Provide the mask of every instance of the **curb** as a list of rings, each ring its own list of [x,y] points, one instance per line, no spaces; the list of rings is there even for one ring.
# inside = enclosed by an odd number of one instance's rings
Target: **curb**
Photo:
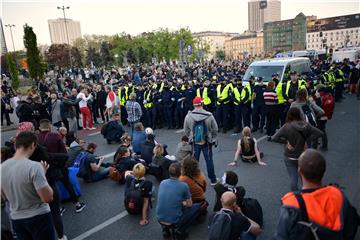
[[[7,127],[2,127],[0,130],[1,133],[15,130],[17,129],[17,126],[9,126]]]

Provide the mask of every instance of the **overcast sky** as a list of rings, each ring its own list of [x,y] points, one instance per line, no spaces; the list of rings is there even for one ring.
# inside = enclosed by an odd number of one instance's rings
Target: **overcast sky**
[[[241,33],[247,29],[247,0],[122,0],[74,0],[52,1],[2,0],[1,8],[3,24],[15,24],[16,26],[13,32],[16,50],[23,49],[23,26],[26,22],[32,27],[37,35],[38,43],[50,45],[50,37],[47,20],[62,17],[62,11],[57,9],[57,6],[70,6],[66,13],[68,18],[80,21],[82,34],[102,34],[111,35],[125,31],[133,35],[147,31],[155,30],[161,27],[167,27],[174,30],[183,27],[189,27],[192,32],[208,30],[235,32]],[[282,0],[282,19],[294,18],[300,11],[307,15],[315,15],[320,18],[359,13],[360,9],[360,4],[358,0]],[[8,49],[12,50],[11,39],[9,29],[5,27],[5,37]]]

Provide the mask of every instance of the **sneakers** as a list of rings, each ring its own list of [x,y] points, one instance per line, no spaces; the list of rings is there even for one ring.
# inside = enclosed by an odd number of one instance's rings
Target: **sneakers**
[[[95,127],[89,128],[89,127],[85,129],[90,130],[95,130],[96,128]]]
[[[61,207],[60,210],[60,216],[62,216],[66,210],[66,208],[65,207]]]
[[[211,183],[211,186],[215,186],[219,181],[219,180],[217,177],[215,181],[211,181],[210,185]]]
[[[82,212],[83,210],[86,206],[86,204],[84,203],[80,203],[79,205],[75,207],[75,212],[78,213]]]
[[[68,240],[67,236],[65,235],[64,234],[62,238],[59,238],[59,240]]]

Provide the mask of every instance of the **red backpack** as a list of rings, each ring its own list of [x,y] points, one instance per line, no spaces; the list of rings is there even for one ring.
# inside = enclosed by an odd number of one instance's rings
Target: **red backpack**
[[[334,111],[335,103],[334,97],[330,94],[325,94],[327,95],[322,96],[322,107],[325,113],[325,115],[328,119],[329,120],[331,119]]]

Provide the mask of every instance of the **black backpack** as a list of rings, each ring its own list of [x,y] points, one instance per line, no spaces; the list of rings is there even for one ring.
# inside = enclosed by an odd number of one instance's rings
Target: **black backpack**
[[[261,228],[263,225],[263,213],[262,208],[258,200],[251,198],[245,198],[243,199],[242,208],[243,214],[247,217],[259,224]]]
[[[126,209],[129,214],[134,214],[134,215],[143,213],[142,212],[143,202],[143,196],[142,192],[145,181],[139,182],[141,183],[136,183],[135,177],[131,182],[130,186],[125,195],[124,204]]]
[[[230,214],[225,211],[222,208],[220,211],[216,212],[211,221],[209,225],[209,240],[226,240],[230,239],[231,233],[231,222],[232,220]]]
[[[306,122],[307,122],[313,126],[315,127],[317,126],[316,117],[314,112],[311,108],[309,104],[307,104],[302,106],[302,109],[304,113]]]

